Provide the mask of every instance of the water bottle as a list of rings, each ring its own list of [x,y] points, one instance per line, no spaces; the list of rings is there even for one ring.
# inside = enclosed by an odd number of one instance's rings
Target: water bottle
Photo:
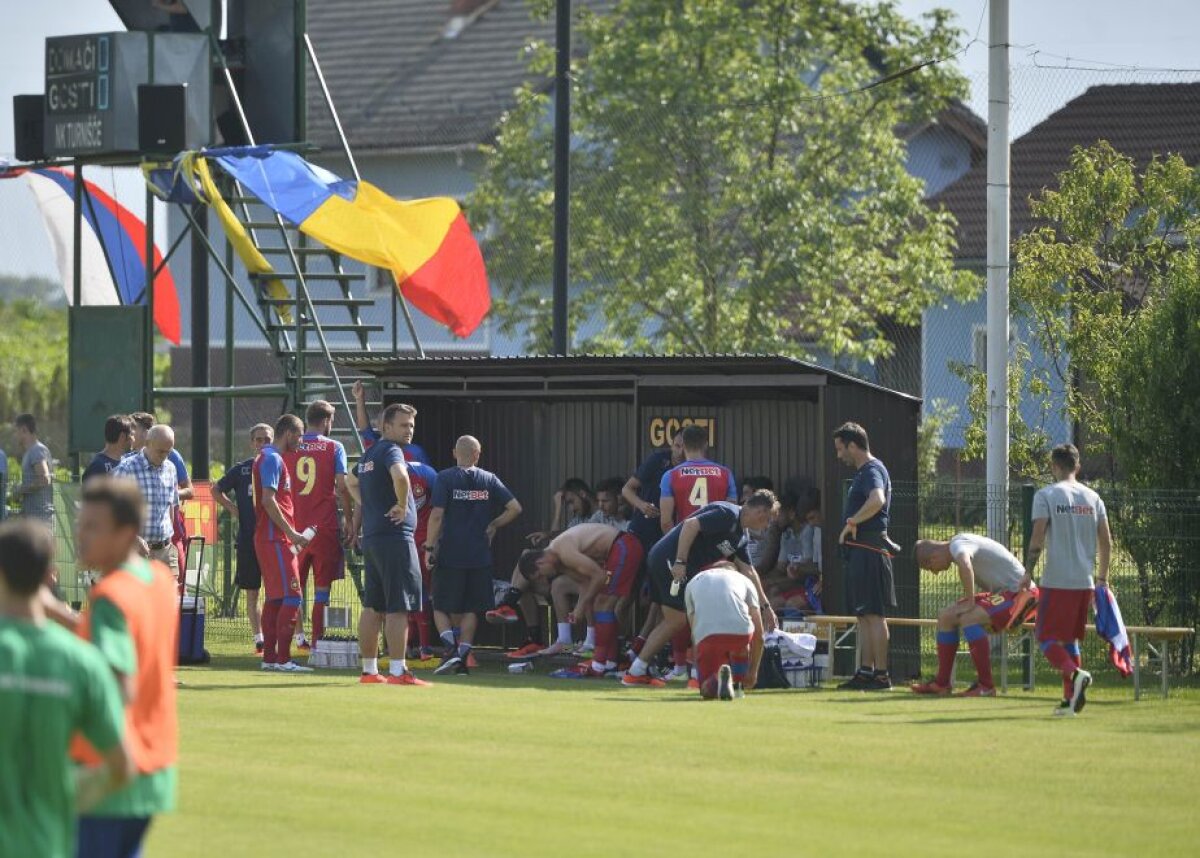
[[[672,581],[670,587],[670,595],[673,597],[678,597],[683,582],[679,579],[674,579],[673,572],[674,564],[669,563],[668,566],[669,572],[672,576]]]
[[[314,526],[308,526],[301,534],[304,538],[306,540],[310,542],[315,536],[317,532],[317,528]],[[298,555],[301,549],[298,545],[293,544],[290,549],[294,555]]]

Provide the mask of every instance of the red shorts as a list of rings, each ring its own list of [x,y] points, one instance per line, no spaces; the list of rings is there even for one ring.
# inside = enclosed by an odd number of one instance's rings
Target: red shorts
[[[1036,613],[1039,596],[1039,589],[1035,585],[1026,592],[1008,590],[998,593],[981,592],[975,596],[975,604],[988,614],[993,632],[1004,632],[1016,625],[1026,622]]]
[[[1088,613],[1093,595],[1093,590],[1073,590],[1042,587],[1040,591],[1040,595],[1036,630],[1038,642],[1058,641],[1065,643],[1084,639]]]
[[[608,595],[624,598],[631,594],[644,558],[644,551],[641,541],[632,534],[625,532],[618,535],[611,547],[605,565],[605,571],[608,573],[604,592]]]
[[[702,689],[708,679],[715,678],[722,664],[727,664],[731,666],[734,682],[742,682],[749,667],[752,633],[744,634],[716,634],[707,636],[699,641],[696,647],[696,663],[700,685]]]
[[[290,597],[299,599],[302,591],[297,556],[292,553],[290,544],[256,539],[254,545],[255,552],[262,576],[262,583],[266,601],[278,600]]]
[[[317,589],[329,589],[334,581],[344,578],[345,574],[344,552],[340,540],[340,530],[334,525],[319,527],[313,541],[301,551],[298,557],[299,571],[302,589],[307,586],[310,569],[314,577],[314,584]]]

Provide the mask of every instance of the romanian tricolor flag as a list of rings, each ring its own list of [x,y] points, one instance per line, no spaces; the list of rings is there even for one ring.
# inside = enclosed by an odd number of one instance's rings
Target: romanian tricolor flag
[[[80,296],[83,304],[90,306],[146,305],[146,227],[143,220],[91,181],[84,179],[81,220]],[[47,235],[54,250],[67,302],[72,304],[74,296],[74,172],[60,167],[22,168],[0,171],[0,179],[24,177],[40,211]],[[153,296],[154,321],[160,333],[172,343],[179,344],[181,333],[180,303],[172,274],[156,244],[151,263],[154,267]]]
[[[490,292],[481,252],[457,203],[448,197],[399,202],[366,181],[347,181],[291,152],[264,147],[235,147],[204,152],[264,203],[304,233],[332,249],[358,261],[393,271],[400,292],[425,314],[447,326],[457,336],[466,337],[476,329],[490,308]]]

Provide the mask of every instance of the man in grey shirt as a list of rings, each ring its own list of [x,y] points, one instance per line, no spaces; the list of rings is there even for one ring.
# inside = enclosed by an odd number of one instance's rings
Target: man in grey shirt
[[[915,548],[918,567],[936,574],[956,565],[962,587],[962,597],[939,612],[936,637],[938,661],[938,672],[935,679],[912,685],[913,693],[928,695],[949,695],[952,690],[951,676],[959,644],[959,629],[966,638],[977,673],[977,680],[962,696],[989,697],[996,695],[991,669],[988,633],[1001,633],[1023,622],[1037,604],[1038,591],[1030,583],[1021,562],[1001,544],[987,537],[969,533],[959,533],[946,542],[919,540]]]
[[[1080,465],[1079,450],[1067,443],[1052,450],[1051,469],[1057,482],[1035,493],[1032,512],[1033,530],[1025,567],[1032,572],[1044,548],[1046,553],[1037,623],[1037,635],[1043,655],[1063,674],[1064,700],[1054,712],[1056,716],[1073,716],[1083,708],[1092,676],[1081,668],[1079,642],[1083,637],[1095,586],[1107,584],[1112,542],[1104,504],[1096,492],[1076,480]]]
[[[51,458],[49,449],[38,439],[36,419],[32,414],[24,413],[17,416],[14,422],[16,439],[24,452],[22,460],[22,482],[12,488],[13,497],[19,499],[22,515],[41,519],[49,523],[53,521],[54,507],[51,473]]]

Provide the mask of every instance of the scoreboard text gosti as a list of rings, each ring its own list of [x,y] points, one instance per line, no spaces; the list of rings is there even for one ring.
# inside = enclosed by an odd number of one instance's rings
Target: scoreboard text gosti
[[[709,417],[687,416],[654,416],[648,421],[649,437],[650,446],[654,448],[669,446],[675,435],[682,429],[688,426],[695,425],[705,428],[708,433],[708,444],[712,447],[715,443],[715,418]]]

